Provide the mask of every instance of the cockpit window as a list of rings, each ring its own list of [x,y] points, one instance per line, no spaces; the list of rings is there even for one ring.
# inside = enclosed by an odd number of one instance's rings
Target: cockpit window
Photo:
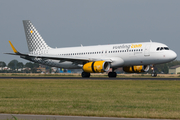
[[[155,50],[159,51],[164,50],[169,50],[169,48],[167,47],[159,47]]]
[[[168,47],[164,47],[165,50],[169,50],[169,48]]]

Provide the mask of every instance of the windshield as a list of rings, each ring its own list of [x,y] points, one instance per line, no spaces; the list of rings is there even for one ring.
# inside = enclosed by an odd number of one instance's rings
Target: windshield
[[[155,50],[159,51],[164,50],[169,50],[169,48],[167,47],[159,47]]]

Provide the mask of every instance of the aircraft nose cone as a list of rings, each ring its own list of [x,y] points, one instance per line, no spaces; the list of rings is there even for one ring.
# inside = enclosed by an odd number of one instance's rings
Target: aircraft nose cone
[[[176,59],[177,58],[177,54],[173,51],[172,50],[170,55],[172,60]]]

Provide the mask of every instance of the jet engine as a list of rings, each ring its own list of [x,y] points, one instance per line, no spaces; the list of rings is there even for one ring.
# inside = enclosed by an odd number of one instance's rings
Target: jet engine
[[[89,62],[83,65],[83,71],[89,73],[100,73],[108,71],[110,68],[110,63],[105,61],[96,61],[92,62]]]
[[[123,67],[123,69],[125,72],[132,73],[136,73],[147,72],[149,70],[150,66],[148,65],[140,65],[138,66],[131,66]]]

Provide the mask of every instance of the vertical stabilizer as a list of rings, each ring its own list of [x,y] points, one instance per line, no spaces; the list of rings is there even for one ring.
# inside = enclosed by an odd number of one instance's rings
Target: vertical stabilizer
[[[29,20],[23,20],[23,23],[26,37],[28,48],[30,53],[38,53],[38,51],[47,50],[45,49],[50,49],[50,48],[45,42],[39,33],[33,25]]]

